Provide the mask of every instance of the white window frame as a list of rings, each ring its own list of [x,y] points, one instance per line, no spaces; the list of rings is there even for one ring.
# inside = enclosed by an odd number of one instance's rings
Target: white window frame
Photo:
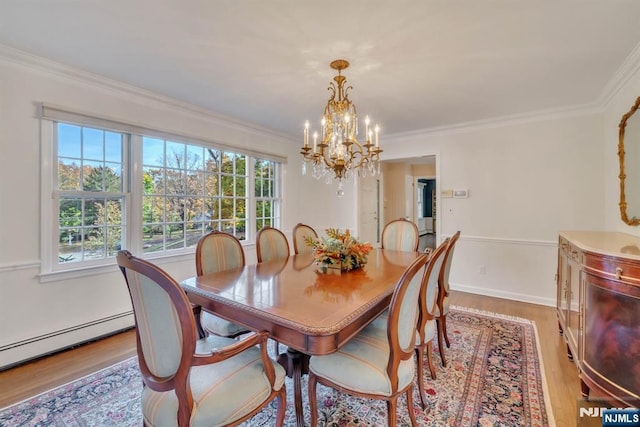
[[[255,158],[274,161],[276,178],[275,217],[277,227],[281,222],[282,199],[280,191],[282,183],[282,169],[287,159],[277,156],[239,149],[234,147],[149,129],[134,124],[118,122],[72,111],[64,108],[42,104],[40,125],[41,149],[41,264],[40,282],[46,282],[78,277],[105,272],[112,272],[115,261],[115,257],[107,257],[102,259],[61,264],[57,262],[58,211],[56,194],[57,188],[57,153],[55,128],[57,122],[67,123],[128,134],[128,138],[124,145],[123,178],[125,193],[125,210],[123,214],[124,230],[123,247],[148,259],[161,258],[172,258],[178,260],[190,260],[195,252],[195,247],[148,253],[142,252],[142,200],[143,196],[142,179],[142,135],[168,139],[187,144],[193,144],[247,156],[247,174],[246,239],[241,241],[244,246],[255,244],[256,232]]]

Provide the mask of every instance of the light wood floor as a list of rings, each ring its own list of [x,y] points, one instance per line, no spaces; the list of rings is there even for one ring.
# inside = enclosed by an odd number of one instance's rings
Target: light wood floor
[[[135,333],[131,330],[126,332],[33,361],[11,369],[0,372],[0,408],[13,404],[34,395],[68,382],[135,355]],[[567,358],[566,345],[563,339],[558,333],[558,327],[554,308],[453,291],[451,304],[535,320],[537,326],[550,398],[556,423],[559,427],[576,425],[577,401],[580,395],[580,386],[576,368]]]

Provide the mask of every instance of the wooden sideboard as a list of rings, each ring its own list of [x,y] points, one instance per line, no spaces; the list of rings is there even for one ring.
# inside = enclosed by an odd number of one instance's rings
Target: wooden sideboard
[[[632,406],[640,400],[640,238],[623,233],[584,231],[564,231],[559,234],[557,284],[557,311],[560,333],[565,335],[569,356],[576,364],[580,376],[583,397],[588,397],[591,389],[599,396],[616,403]]]

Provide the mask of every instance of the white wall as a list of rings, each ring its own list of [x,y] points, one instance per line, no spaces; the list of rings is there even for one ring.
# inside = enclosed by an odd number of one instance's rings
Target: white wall
[[[38,276],[40,272],[40,161],[40,156],[39,121],[36,116],[36,103],[43,102],[60,105],[104,117],[234,146],[249,148],[286,157],[290,160],[284,169],[283,231],[290,233],[296,222],[305,222],[320,229],[328,227],[356,227],[354,186],[347,186],[345,198],[336,199],[335,186],[329,186],[308,176],[301,178],[298,142],[285,137],[232,120],[228,120],[187,105],[21,53],[0,47],[0,236],[3,243],[0,247],[0,367],[11,364],[132,325],[131,306],[124,281],[115,264],[112,272],[84,277],[43,283]],[[179,280],[195,274],[195,264],[190,257],[154,261]],[[255,262],[255,246],[247,245],[247,262]]]
[[[452,235],[459,228],[462,232],[453,263],[451,277],[453,288],[478,293],[550,305],[555,305],[555,281],[558,231],[565,229],[601,230],[605,225],[603,204],[604,200],[603,120],[601,114],[593,112],[577,116],[565,116],[525,122],[503,123],[499,125],[467,128],[447,132],[415,134],[394,138],[385,138],[385,159],[417,157],[426,152],[438,152],[440,163],[438,189],[469,189],[469,199],[442,198],[438,201],[441,238]]]

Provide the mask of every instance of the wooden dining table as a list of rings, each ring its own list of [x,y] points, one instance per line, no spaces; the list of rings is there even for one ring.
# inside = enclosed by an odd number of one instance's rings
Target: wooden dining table
[[[293,380],[295,409],[297,425],[304,425],[301,385],[301,376],[308,372],[308,360],[311,355],[325,355],[335,352],[388,307],[395,286],[407,267],[419,256],[420,252],[408,252],[373,249],[366,264],[359,269],[347,272],[329,270],[325,273],[320,272],[311,254],[307,253],[210,274],[188,278],[181,283],[191,302],[221,317],[255,331],[267,331],[272,339],[289,347],[286,352],[278,355],[278,361]]]

